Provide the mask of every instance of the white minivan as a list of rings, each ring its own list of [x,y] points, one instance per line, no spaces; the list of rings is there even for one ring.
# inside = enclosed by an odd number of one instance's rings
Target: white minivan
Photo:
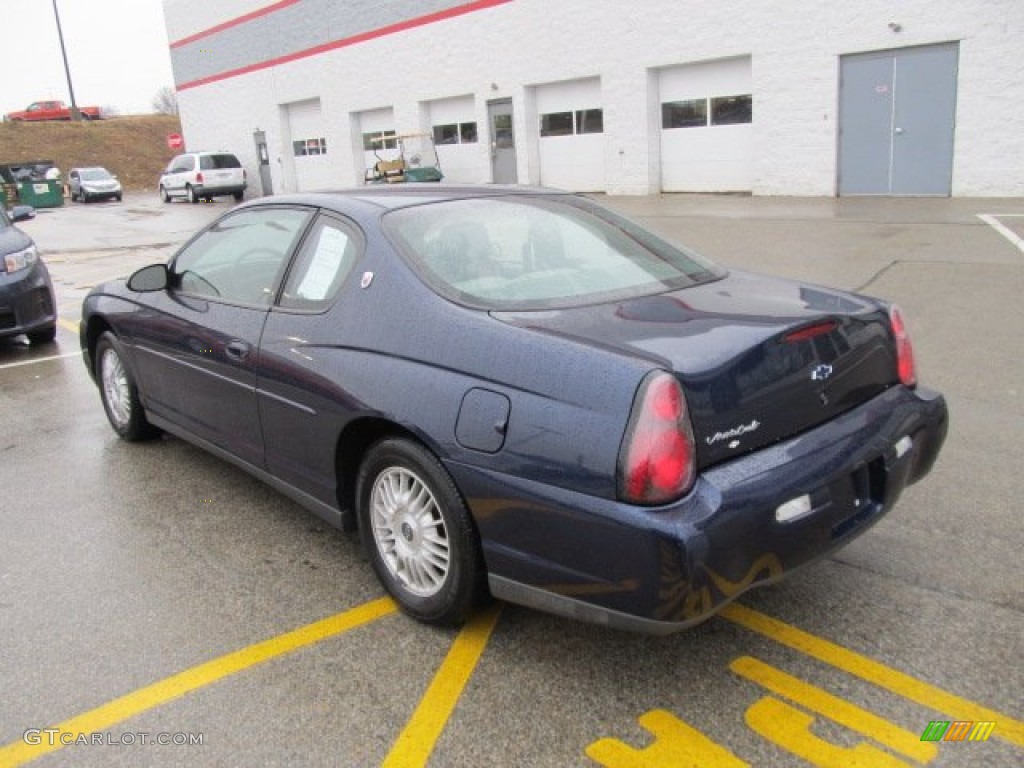
[[[232,195],[236,201],[242,201],[246,185],[246,173],[235,154],[225,151],[201,151],[185,153],[173,158],[161,175],[158,192],[164,202],[170,202],[173,197],[182,197],[193,203],[219,196]]]

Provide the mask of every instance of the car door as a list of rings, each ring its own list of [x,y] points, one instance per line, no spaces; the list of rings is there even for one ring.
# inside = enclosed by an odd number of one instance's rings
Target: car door
[[[352,290],[353,271],[364,250],[364,239],[357,225],[337,215],[323,213],[312,223],[287,277],[277,305],[269,312],[260,347],[260,367],[257,390],[266,451],[266,466],[271,473],[329,505],[337,502],[335,452],[338,434],[354,406],[346,394],[339,368],[344,366],[345,327],[334,305],[344,301],[345,290]]]
[[[268,205],[228,213],[192,240],[175,257],[170,267],[170,289],[152,294],[152,301],[134,317],[133,332],[143,404],[154,414],[178,425],[192,434],[256,466],[263,466],[263,444],[255,391],[260,336],[271,305],[292,252],[311,216],[310,208]]]
[[[184,155],[178,157],[173,160],[165,172],[163,180],[163,184],[166,190],[170,193],[176,195],[184,194],[184,189],[188,174],[194,163],[194,156]]]

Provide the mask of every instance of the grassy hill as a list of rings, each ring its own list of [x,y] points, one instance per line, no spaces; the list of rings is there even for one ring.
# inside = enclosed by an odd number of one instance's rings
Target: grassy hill
[[[69,169],[78,166],[101,165],[120,178],[123,188],[131,190],[154,190],[161,171],[177,152],[169,149],[166,142],[167,134],[180,132],[180,120],[175,116],[155,115],[116,117],[99,121],[80,122],[0,123],[0,164],[11,164],[35,160],[52,160],[66,176]]]

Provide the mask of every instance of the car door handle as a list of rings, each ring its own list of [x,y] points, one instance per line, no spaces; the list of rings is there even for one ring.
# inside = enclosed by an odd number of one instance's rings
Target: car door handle
[[[240,361],[244,360],[251,350],[251,345],[244,341],[236,339],[226,343],[225,349],[227,356],[232,359]]]

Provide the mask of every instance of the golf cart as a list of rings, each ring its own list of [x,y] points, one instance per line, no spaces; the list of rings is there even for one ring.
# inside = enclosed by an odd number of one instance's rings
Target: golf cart
[[[411,133],[378,137],[371,139],[376,160],[372,167],[366,170],[365,184],[420,182],[439,182],[443,178],[432,135],[425,133]]]

